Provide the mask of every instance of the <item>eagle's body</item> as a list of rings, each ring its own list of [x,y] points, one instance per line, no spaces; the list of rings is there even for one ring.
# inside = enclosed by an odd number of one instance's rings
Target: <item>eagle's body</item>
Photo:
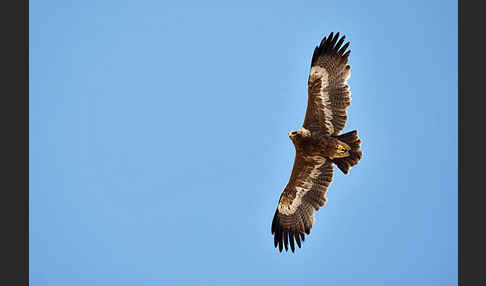
[[[340,40],[338,32],[334,37],[332,32],[328,37],[323,39],[320,45],[315,49],[312,59],[308,85],[308,103],[304,123],[301,129],[289,132],[289,136],[295,146],[296,154],[292,172],[288,183],[281,195],[279,202],[272,224],[272,233],[274,237],[275,246],[282,252],[283,246],[287,250],[290,242],[291,251],[295,250],[294,239],[299,247],[314,224],[314,213],[325,205],[326,200],[325,193],[333,178],[333,164],[337,165],[346,175],[351,167],[357,165],[362,156],[360,148],[361,142],[356,131],[340,134],[344,127],[347,117],[346,109],[350,104],[350,96],[349,87],[346,82],[350,75],[350,67],[347,63],[350,51],[345,52],[350,42],[341,47],[344,40],[344,35]]]
[[[307,156],[321,156],[330,159],[347,157],[350,154],[346,151],[351,148],[346,143],[334,137],[321,134],[317,132],[311,132],[304,128],[297,131],[290,132],[289,136],[294,144],[296,151],[306,155]]]

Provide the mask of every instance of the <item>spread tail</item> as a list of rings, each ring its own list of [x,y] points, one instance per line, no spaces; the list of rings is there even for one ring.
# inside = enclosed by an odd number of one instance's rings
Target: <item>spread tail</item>
[[[332,160],[344,174],[348,174],[350,168],[358,164],[359,161],[362,157],[362,152],[360,148],[361,141],[357,134],[357,130],[353,130],[353,131],[336,136],[337,139],[344,142],[350,146],[351,150],[349,151],[350,155],[343,158],[336,158]]]

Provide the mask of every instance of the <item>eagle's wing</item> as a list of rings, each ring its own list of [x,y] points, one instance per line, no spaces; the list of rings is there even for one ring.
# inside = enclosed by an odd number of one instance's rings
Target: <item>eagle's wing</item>
[[[289,243],[292,251],[295,250],[294,238],[299,247],[301,247],[301,240],[304,241],[305,237],[304,233],[309,234],[314,222],[314,213],[318,210],[325,204],[326,200],[325,194],[330,183],[333,179],[333,169],[332,162],[320,156],[307,156],[297,151],[291,176],[287,185],[281,195],[278,206],[273,219],[271,230],[274,237],[274,241],[275,247],[279,247],[280,253],[284,246],[287,252]]]
[[[327,135],[338,135],[344,128],[347,117],[346,109],[350,104],[350,94],[349,87],[346,82],[350,75],[350,65],[347,64],[350,51],[345,52],[349,45],[349,41],[341,47],[345,37],[341,37],[338,42],[339,32],[334,37],[332,32],[328,37],[323,39],[319,46],[315,47],[311,63],[311,69],[308,82],[308,103],[303,127],[311,131],[317,131],[322,134]]]

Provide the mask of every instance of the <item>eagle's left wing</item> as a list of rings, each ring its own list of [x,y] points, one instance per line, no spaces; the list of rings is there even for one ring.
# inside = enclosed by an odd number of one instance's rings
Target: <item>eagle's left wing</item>
[[[325,205],[326,199],[325,195],[328,187],[333,179],[333,167],[332,162],[320,156],[306,156],[297,150],[291,177],[280,198],[279,203],[272,222],[271,232],[274,236],[274,241],[275,247],[279,247],[280,253],[285,245],[286,252],[290,243],[291,250],[294,252],[295,248],[294,239],[298,246],[301,247],[301,240],[304,241],[305,237],[304,233],[309,234],[314,222],[314,213]]]
[[[346,109],[350,104],[350,94],[349,87],[346,82],[350,75],[350,65],[347,64],[350,51],[345,52],[349,45],[349,42],[341,47],[345,37],[341,37],[338,42],[339,32],[335,36],[331,33],[328,37],[323,39],[319,46],[315,47],[311,63],[311,69],[308,82],[308,103],[303,127],[311,131],[316,131],[324,135],[338,135],[344,128],[347,117]]]

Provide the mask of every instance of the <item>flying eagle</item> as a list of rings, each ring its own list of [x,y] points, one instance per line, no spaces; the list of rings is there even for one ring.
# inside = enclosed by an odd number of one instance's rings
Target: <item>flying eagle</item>
[[[274,236],[274,245],[282,252],[284,246],[287,252],[289,244],[293,253],[295,249],[295,243],[301,248],[301,241],[305,241],[305,234],[309,235],[314,222],[314,213],[326,204],[326,192],[333,178],[333,163],[345,174],[348,174],[350,167],[357,165],[362,156],[360,148],[361,143],[356,130],[339,135],[344,128],[347,117],[346,109],[350,104],[350,95],[349,86],[345,83],[350,76],[350,65],[347,64],[350,51],[346,51],[349,45],[349,41],[344,45],[345,36],[339,38],[339,34],[331,32],[328,37],[324,37],[319,46],[315,48],[311,62],[311,67],[308,82],[308,102],[303,127],[298,130],[289,132],[289,136],[295,147],[296,153],[292,172],[288,183],[282,193],[272,222],[271,231]]]

